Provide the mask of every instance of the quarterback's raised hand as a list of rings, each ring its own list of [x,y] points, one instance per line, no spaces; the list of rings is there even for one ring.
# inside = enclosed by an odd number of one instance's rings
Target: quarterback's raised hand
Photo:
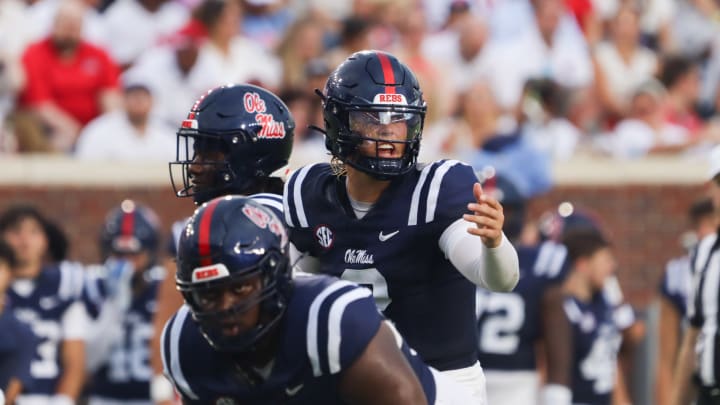
[[[476,202],[468,204],[468,208],[473,214],[464,214],[463,219],[476,225],[467,229],[468,233],[481,237],[482,240],[486,247],[491,248],[498,247],[502,241],[502,230],[504,219],[503,208],[499,201],[488,194],[484,193],[482,187],[479,183],[475,183],[473,187],[473,192]]]

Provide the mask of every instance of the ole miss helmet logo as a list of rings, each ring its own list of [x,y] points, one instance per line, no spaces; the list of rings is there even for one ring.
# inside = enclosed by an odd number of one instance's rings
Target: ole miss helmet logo
[[[279,139],[283,139],[286,134],[284,123],[275,121],[273,115],[266,113],[266,103],[257,92],[246,92],[243,97],[243,105],[246,112],[253,114],[255,114],[255,121],[261,125],[261,130],[257,132],[257,137],[263,139],[268,139],[272,138]]]

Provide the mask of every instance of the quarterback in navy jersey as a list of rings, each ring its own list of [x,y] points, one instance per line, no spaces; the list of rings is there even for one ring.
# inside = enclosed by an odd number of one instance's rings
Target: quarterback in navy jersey
[[[165,373],[173,382],[185,403],[260,404],[276,403],[299,404],[410,404],[435,403],[436,399],[461,404],[469,399],[461,387],[455,387],[421,362],[417,354],[407,346],[391,324],[384,321],[376,308],[370,291],[348,282],[324,276],[300,275],[291,280],[288,251],[288,237],[283,224],[273,212],[248,197],[228,196],[212,200],[197,210],[182,234],[179,245],[177,284],[187,303],[168,322],[162,333],[162,350]]]
[[[135,405],[151,405],[150,390],[150,381],[153,374],[150,365],[149,343],[153,333],[152,321],[155,310],[155,303],[158,287],[164,276],[165,270],[156,264],[159,239],[159,224],[156,214],[150,209],[131,200],[126,200],[109,212],[102,229],[100,240],[101,256],[107,259],[102,266],[89,266],[87,270],[86,295],[93,304],[90,311],[93,318],[87,343],[88,355],[87,368],[91,376],[88,393],[90,405],[130,404]]]
[[[198,206],[214,197],[231,194],[251,195],[259,202],[281,214],[283,181],[293,145],[295,122],[287,106],[273,93],[263,88],[247,84],[239,84],[216,87],[198,99],[191,108],[186,119],[181,124],[177,134],[177,160],[170,163],[171,181],[177,197],[191,197]],[[160,330],[168,319],[182,305],[182,298],[176,290],[173,277],[167,277],[161,287],[158,296],[158,307],[154,322],[155,330]],[[163,376],[158,334],[152,344],[153,349],[152,362],[156,376],[153,380],[154,398],[158,401],[170,399],[173,391]],[[187,219],[173,223],[169,247],[170,257],[174,259],[179,235],[186,225]],[[173,259],[166,261],[165,266],[171,274],[175,272],[175,264]]]
[[[352,55],[330,75],[322,95],[327,148],[333,156],[333,163],[306,166],[294,173],[286,184],[284,195],[285,222],[291,229],[291,240],[299,251],[308,254],[298,266],[305,271],[327,273],[371,288],[377,305],[427,363],[465,383],[476,392],[477,402],[484,402],[484,381],[477,357],[475,319],[475,284],[497,291],[511,291],[518,279],[517,254],[502,233],[503,217],[501,205],[492,197],[484,194],[471,167],[455,160],[416,164],[426,108],[416,77],[409,68],[392,55],[377,51],[362,51]]]

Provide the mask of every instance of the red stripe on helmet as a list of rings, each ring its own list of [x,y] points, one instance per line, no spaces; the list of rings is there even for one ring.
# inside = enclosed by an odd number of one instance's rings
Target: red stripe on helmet
[[[212,261],[209,257],[211,253],[210,242],[210,236],[212,217],[214,210],[221,200],[216,200],[209,203],[200,221],[198,239],[198,251],[200,259],[200,266],[206,266],[211,265]]]
[[[385,84],[395,84],[395,80],[394,73],[391,61],[386,54],[377,53],[378,58],[380,62],[383,73],[384,79]],[[395,87],[386,85],[385,90],[385,94],[395,94]]]
[[[123,213],[123,216],[121,224],[121,236],[133,236],[134,229],[135,215],[135,211],[131,211]]]

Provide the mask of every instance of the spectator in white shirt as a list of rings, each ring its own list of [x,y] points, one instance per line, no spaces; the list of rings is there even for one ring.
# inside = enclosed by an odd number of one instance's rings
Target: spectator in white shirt
[[[519,101],[526,81],[532,78],[548,78],[565,87],[574,88],[581,88],[593,83],[593,67],[587,45],[577,24],[569,15],[562,0],[534,0],[534,24],[528,28],[514,40],[503,43],[488,46],[487,64],[483,67],[484,73],[490,79],[499,104],[506,110],[514,109]]]
[[[653,77],[658,67],[657,59],[653,52],[640,44],[639,11],[630,5],[623,5],[618,11],[611,24],[611,41],[599,43],[594,52],[596,67],[596,82],[598,93],[604,108],[612,117],[622,117],[627,113],[632,95],[639,85]]]
[[[106,29],[108,50],[116,62],[122,66],[129,66],[147,49],[157,43],[161,38],[166,37],[178,30],[189,19],[189,12],[185,7],[175,1],[161,0],[115,0],[103,15],[104,24]],[[132,22],[132,29],[129,28],[128,22]]]
[[[80,134],[75,153],[78,158],[89,160],[130,160],[153,161],[171,161],[175,153],[175,144],[174,129],[150,115],[152,107],[152,95],[148,85],[138,81],[126,80],[124,91],[124,109],[104,114],[89,123]]]
[[[146,82],[151,86],[153,95],[153,113],[166,124],[176,128],[186,117],[194,101],[211,88],[221,84],[221,80],[216,75],[215,64],[204,54],[199,51],[206,40],[206,33],[204,27],[198,22],[191,22],[181,30],[165,45],[153,48],[147,52],[137,61],[132,70],[137,75],[145,78]]]
[[[638,158],[653,154],[674,154],[681,153],[695,144],[687,129],[664,120],[662,106],[667,94],[662,84],[655,80],[650,80],[639,87],[632,98],[629,118],[622,121],[616,127],[614,137],[614,149],[612,153],[615,157],[626,158]]]
[[[278,59],[259,45],[239,34],[242,11],[239,4],[233,0],[205,0],[198,8],[193,16],[205,26],[209,35],[209,40],[203,44],[201,51],[202,57],[207,57],[216,70],[215,79],[222,83],[235,83],[252,82],[271,89],[276,89],[281,85],[282,65]]]

